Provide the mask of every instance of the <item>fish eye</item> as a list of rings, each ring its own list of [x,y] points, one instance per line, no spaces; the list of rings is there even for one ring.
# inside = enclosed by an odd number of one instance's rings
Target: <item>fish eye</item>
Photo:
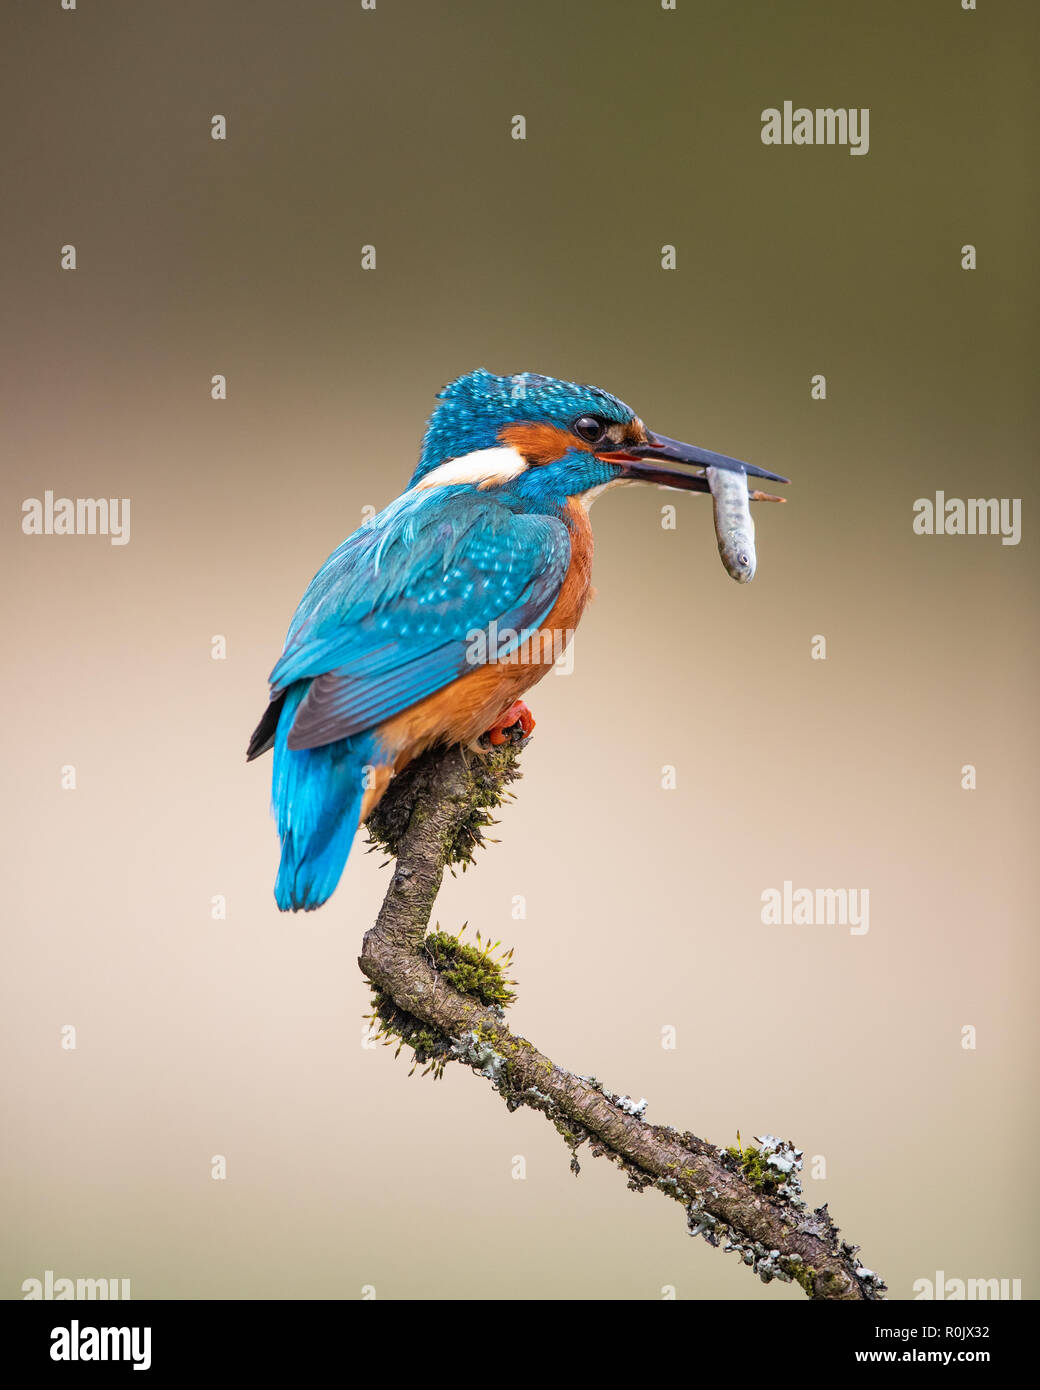
[[[587,442],[595,443],[603,436],[605,429],[603,422],[597,418],[589,415],[577,418],[572,427],[574,433]]]

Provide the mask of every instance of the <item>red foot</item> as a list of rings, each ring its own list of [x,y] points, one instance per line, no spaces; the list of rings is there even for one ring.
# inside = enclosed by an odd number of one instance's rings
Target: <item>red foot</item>
[[[520,742],[529,736],[535,727],[536,722],[526,704],[521,700],[517,700],[506,710],[484,735],[492,745],[497,746],[509,742]]]

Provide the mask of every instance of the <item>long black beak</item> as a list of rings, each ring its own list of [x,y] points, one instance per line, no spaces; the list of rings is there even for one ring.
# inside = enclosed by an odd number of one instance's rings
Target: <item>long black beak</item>
[[[651,434],[646,444],[626,445],[623,449],[612,452],[596,451],[598,457],[623,466],[626,475],[634,479],[676,488],[706,492],[710,490],[704,470],[709,467],[734,471],[780,483],[788,483],[789,479],[740,460],[663,436]]]

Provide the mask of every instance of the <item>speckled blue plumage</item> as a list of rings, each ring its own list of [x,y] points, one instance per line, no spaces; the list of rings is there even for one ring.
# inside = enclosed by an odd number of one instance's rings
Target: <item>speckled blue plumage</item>
[[[570,543],[566,525],[554,517],[515,511],[489,496],[464,486],[405,494],[345,541],[315,576],[293,618],[284,652],[270,676],[274,693],[300,681],[323,679],[294,716],[294,744],[298,747],[374,727],[464,673],[468,635],[495,620],[504,628],[535,627],[552,607],[570,559]]]
[[[480,368],[454,380],[439,393],[440,404],[431,416],[425,432],[420,459],[409,486],[413,485],[443,460],[495,445],[499,431],[504,424],[521,421],[554,423],[566,429],[577,416],[593,413],[622,424],[635,419],[634,412],[616,397],[598,387],[583,385],[530,373],[498,376]]]
[[[428,425],[410,489],[344,541],[314,576],[291,622],[283,654],[271,674],[272,707],[254,737],[251,754],[274,744],[273,806],[283,847],[275,895],[280,908],[310,910],[327,900],[341,876],[358,825],[366,768],[380,759],[379,728],[390,718],[465,674],[469,636],[494,621],[500,630],[536,629],[553,607],[570,564],[571,544],[565,514],[569,497],[610,480],[615,470],[577,447],[558,461],[525,472],[488,492],[468,484],[414,487],[443,461],[497,445],[500,429],[516,421],[548,422],[567,429],[575,417],[590,412],[621,423],[635,418],[629,408],[605,391],[530,374],[502,378],[480,369],[446,386]]]

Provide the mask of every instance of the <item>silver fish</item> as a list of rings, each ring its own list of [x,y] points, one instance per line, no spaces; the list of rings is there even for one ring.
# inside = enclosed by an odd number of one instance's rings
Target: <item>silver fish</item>
[[[715,528],[720,556],[729,575],[739,583],[749,583],[755,575],[757,562],[754,537],[755,533],[749,507],[750,497],[747,475],[742,471],[708,466],[705,471],[713,502]]]

